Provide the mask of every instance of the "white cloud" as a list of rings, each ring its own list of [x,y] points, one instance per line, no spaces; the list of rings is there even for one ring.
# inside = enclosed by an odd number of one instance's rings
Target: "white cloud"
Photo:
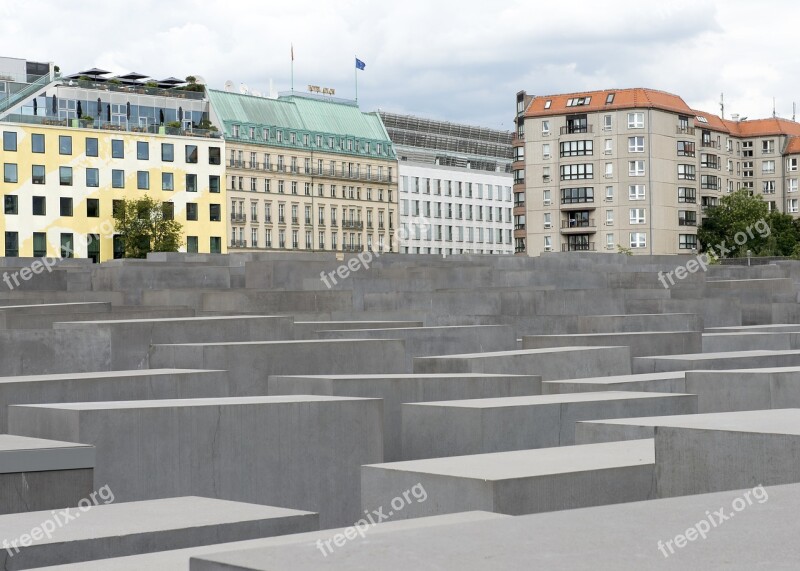
[[[351,98],[354,91],[354,55],[365,61],[368,68],[358,74],[361,107],[398,111],[509,129],[514,111],[514,94],[521,89],[537,94],[616,87],[646,86],[678,93],[692,106],[717,112],[719,93],[724,92],[728,111],[756,117],[771,114],[773,95],[777,98],[778,114],[791,115],[791,101],[797,91],[798,65],[793,42],[797,22],[792,1],[698,0],[615,0],[560,3],[513,0],[503,2],[407,0],[400,2],[296,0],[292,2],[236,0],[214,3],[199,0],[143,1],[129,4],[92,0],[5,0],[0,6],[0,55],[56,61],[66,73],[98,65],[117,72],[136,71],[159,77],[199,74],[220,88],[227,78],[266,93],[270,77],[281,91],[289,88],[291,43],[295,50],[295,88],[302,89],[309,83],[334,87],[340,95]]]

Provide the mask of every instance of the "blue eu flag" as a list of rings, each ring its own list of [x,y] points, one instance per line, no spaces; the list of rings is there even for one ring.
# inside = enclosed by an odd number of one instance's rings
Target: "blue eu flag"
[[[360,59],[356,58],[355,61],[355,65],[356,69],[363,70],[365,69],[365,62],[361,61]]]

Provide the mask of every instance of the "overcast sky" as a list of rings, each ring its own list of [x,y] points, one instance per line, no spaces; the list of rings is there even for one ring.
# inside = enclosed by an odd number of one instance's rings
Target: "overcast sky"
[[[266,93],[271,78],[277,91],[290,89],[290,45],[294,44],[294,88],[305,90],[309,84],[336,88],[336,96],[354,97],[354,55],[366,62],[366,70],[358,72],[358,95],[362,110],[379,109],[511,130],[516,91],[523,89],[540,95],[584,90],[644,86],[678,93],[694,108],[719,113],[719,95],[724,91],[727,117],[733,112],[752,118],[770,116],[775,96],[778,116],[792,117],[792,98],[800,99],[800,58],[797,54],[796,35],[800,22],[800,9],[794,0],[621,0],[554,2],[538,0],[473,1],[402,0],[375,2],[360,0],[223,1],[179,0],[139,0],[124,3],[106,0],[1,0],[0,5],[0,55],[55,62],[66,74],[97,66],[117,72],[135,71],[161,78],[168,76],[202,75],[212,87],[222,88],[226,79]]]

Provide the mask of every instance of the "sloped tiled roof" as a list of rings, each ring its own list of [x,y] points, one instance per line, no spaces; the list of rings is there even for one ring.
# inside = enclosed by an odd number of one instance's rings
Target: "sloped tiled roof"
[[[525,113],[525,117],[533,117],[595,111],[637,108],[656,108],[674,112],[690,114],[694,113],[681,97],[662,91],[643,88],[633,88],[631,89],[614,89],[568,94],[537,96],[532,100]],[[579,97],[591,97],[589,105],[567,106],[567,100]],[[612,103],[606,103],[610,94],[615,94]],[[545,108],[546,101],[550,101],[549,108]]]
[[[800,154],[800,136],[793,136],[788,139],[788,142],[784,154]]]

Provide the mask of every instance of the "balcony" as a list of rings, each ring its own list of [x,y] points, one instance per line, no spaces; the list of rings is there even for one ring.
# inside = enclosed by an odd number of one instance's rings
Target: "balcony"
[[[515,249],[515,253],[517,254],[526,252],[526,250],[525,246],[516,246]]]
[[[230,244],[230,248],[247,248],[247,241],[245,240],[231,240]]]
[[[523,207],[525,206],[525,202],[524,200],[522,201],[515,201],[514,203],[514,207]]]
[[[524,133],[518,134],[520,133],[513,133],[512,136],[512,145],[515,143],[524,143],[525,139],[525,137]]]
[[[351,244],[343,244],[342,247],[342,251],[345,252],[352,252],[354,253],[363,251],[363,245]]]
[[[526,224],[524,223],[519,223],[514,225],[514,230],[525,230],[526,228]]]
[[[578,134],[593,133],[593,125],[576,125],[572,126],[568,125],[560,128],[560,135]]]
[[[577,251],[596,251],[594,242],[584,242],[582,243],[562,244],[561,249],[562,252]]]
[[[702,140],[701,143],[701,147],[719,149],[720,147],[719,143],[713,140]]]
[[[695,135],[695,129],[694,127],[684,126],[679,125],[677,126],[676,127],[676,134]]]
[[[125,119],[118,122],[101,120],[87,121],[80,119],[64,119],[53,116],[9,114],[3,118],[2,122],[57,126],[68,128],[91,129],[105,131],[128,132],[182,136],[187,136],[211,138],[220,138],[221,134],[217,131],[198,129],[186,129],[179,127],[171,127],[154,123],[145,126],[141,126]]]
[[[592,232],[596,232],[596,225],[595,220],[590,218],[591,219],[569,219],[561,221],[561,234],[571,234]]]
[[[236,223],[246,223],[247,219],[246,214],[242,213],[231,213],[231,222]]]
[[[342,229],[359,230],[363,230],[363,222],[359,221],[351,220],[343,220],[342,223]]]

